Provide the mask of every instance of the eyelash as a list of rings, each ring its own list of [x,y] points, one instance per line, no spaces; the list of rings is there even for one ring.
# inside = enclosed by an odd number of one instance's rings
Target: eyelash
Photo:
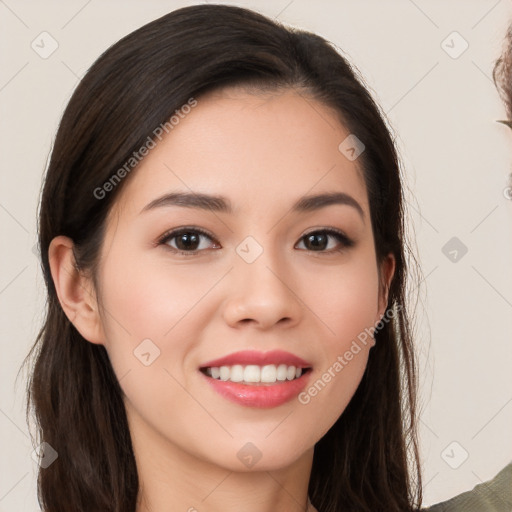
[[[184,227],[173,230],[167,232],[157,241],[156,246],[164,245],[166,248],[174,253],[183,255],[187,257],[196,256],[203,250],[183,251],[169,246],[167,242],[177,237],[182,234],[189,233],[198,233],[208,238],[217,243],[212,235],[203,229],[195,227]],[[338,253],[355,245],[354,241],[347,237],[342,231],[332,228],[325,228],[312,231],[303,235],[300,239],[300,241],[313,234],[323,233],[334,237],[340,242],[341,247],[337,249],[315,251],[306,249],[307,251],[312,253],[329,254]]]

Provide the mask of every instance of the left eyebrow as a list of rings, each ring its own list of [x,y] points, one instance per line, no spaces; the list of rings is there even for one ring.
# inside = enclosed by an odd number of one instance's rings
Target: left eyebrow
[[[200,193],[178,192],[173,192],[164,195],[152,201],[143,208],[140,213],[152,209],[160,207],[178,206],[183,207],[217,211],[216,212],[232,213],[233,211],[230,200],[222,196],[211,195]]]
[[[222,196],[199,193],[179,192],[173,192],[164,195],[152,201],[143,208],[140,213],[149,210],[160,207],[178,206],[182,207],[208,210],[232,214],[233,210],[230,200]],[[364,211],[360,204],[350,195],[342,192],[332,192],[306,196],[299,198],[292,207],[292,212],[302,213],[317,210],[328,206],[337,204],[350,206],[356,209],[364,222],[365,218]]]

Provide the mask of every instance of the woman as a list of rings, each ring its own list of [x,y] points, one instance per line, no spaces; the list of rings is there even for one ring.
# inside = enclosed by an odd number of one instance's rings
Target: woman
[[[32,352],[36,359],[28,396],[38,422],[43,461],[39,475],[39,497],[45,512],[84,511],[242,510],[246,511],[413,511],[422,505],[416,429],[416,370],[405,293],[408,269],[400,169],[393,141],[376,104],[345,59],[318,35],[286,28],[250,10],[219,5],[198,5],[177,10],[133,32],[107,50],[93,65],[75,91],[62,117],[44,184],[40,208],[39,243],[48,295],[48,315]]]

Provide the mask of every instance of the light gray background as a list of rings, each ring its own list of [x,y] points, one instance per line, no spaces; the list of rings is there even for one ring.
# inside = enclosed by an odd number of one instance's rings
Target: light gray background
[[[491,80],[492,64],[499,54],[507,23],[512,20],[512,5],[504,0],[456,1],[397,0],[393,1],[334,1],[280,0],[225,2],[252,8],[289,24],[319,33],[342,49],[358,67],[386,113],[397,136],[407,179],[411,233],[415,234],[423,275],[416,317],[417,343],[421,358],[421,446],[424,471],[425,505],[444,500],[494,476],[500,469],[512,460],[512,335],[512,202],[503,195],[512,162],[512,132],[494,120],[505,118],[504,110]],[[174,9],[196,2],[71,0],[58,2],[42,1],[0,0],[0,151],[1,157],[0,220],[2,246],[0,266],[1,345],[0,372],[0,511],[36,511],[35,486],[36,464],[31,458],[32,449],[24,417],[24,374],[15,385],[16,374],[38,331],[44,308],[44,284],[33,247],[36,241],[36,212],[42,176],[60,116],[81,75],[106,48],[129,32]],[[53,54],[44,60],[30,46],[46,30],[60,45]],[[441,250],[454,235],[469,249],[454,263]],[[467,50],[456,58],[464,43],[454,31],[470,44]]]

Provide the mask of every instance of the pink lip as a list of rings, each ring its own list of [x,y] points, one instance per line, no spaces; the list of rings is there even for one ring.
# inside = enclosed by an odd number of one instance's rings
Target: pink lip
[[[202,376],[215,391],[225,398],[235,403],[248,407],[269,408],[276,407],[285,403],[297,396],[306,385],[312,371],[308,371],[295,380],[277,381],[273,383],[245,384],[219,380],[208,376],[204,372],[199,372]],[[233,353],[225,357],[209,361],[201,366],[200,368],[240,365],[248,365],[252,364],[260,366],[271,364],[284,364],[301,368],[311,368],[312,364],[288,352],[279,350],[267,351],[269,352],[247,351],[241,351]]]
[[[227,381],[223,381],[212,378],[200,372],[203,378],[207,379],[208,384],[218,393],[225,398],[237,404],[250,407],[265,408],[270,408],[279,406],[291,400],[297,396],[306,385],[311,373],[310,371],[291,381],[278,381],[273,384],[261,384],[249,385]]]
[[[247,351],[241,351],[233,353],[225,357],[213,360],[201,365],[201,368],[227,366],[232,366],[236,364],[243,365],[248,365],[252,364],[260,366],[271,364],[279,365],[280,364],[285,364],[288,366],[292,366],[304,368],[308,368],[312,366],[310,363],[288,352],[280,350],[267,351],[269,352]]]

